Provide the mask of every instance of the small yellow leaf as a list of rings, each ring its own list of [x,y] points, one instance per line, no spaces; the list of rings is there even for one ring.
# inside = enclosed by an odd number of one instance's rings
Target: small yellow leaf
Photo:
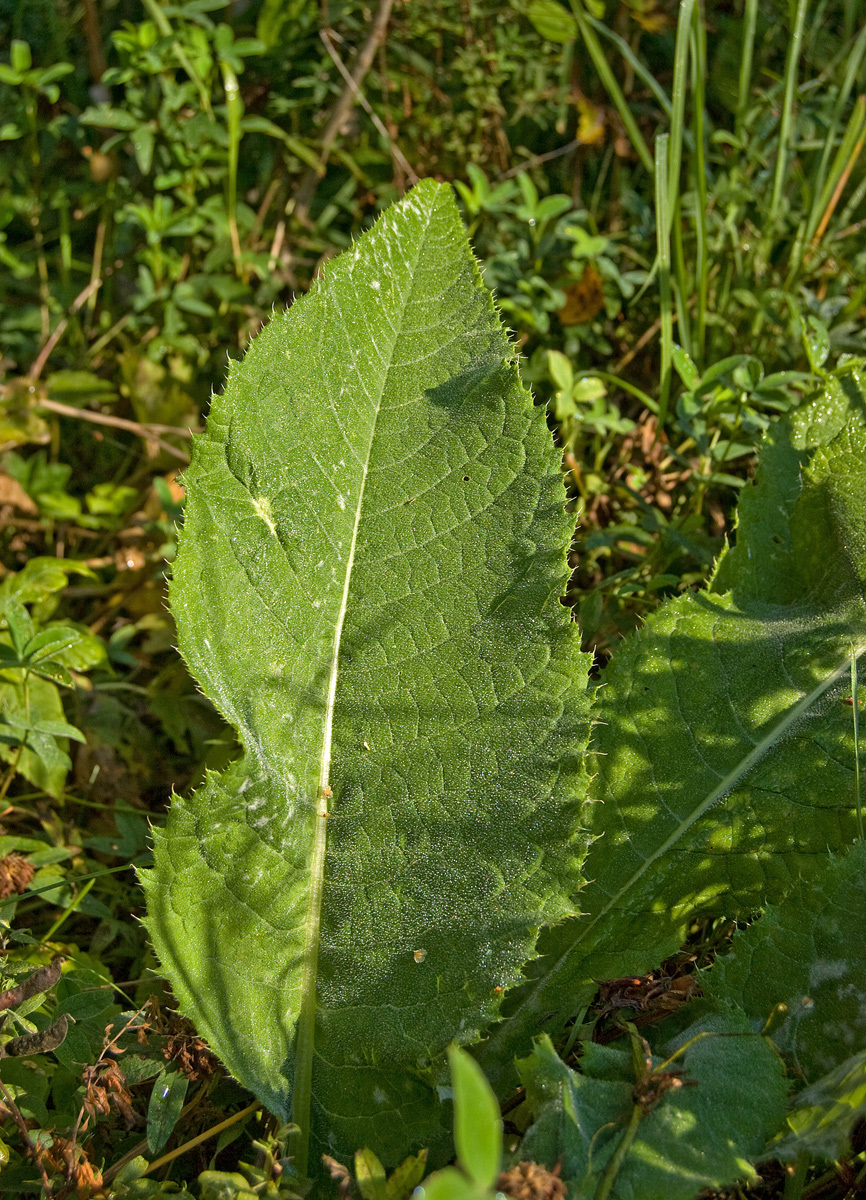
[[[578,99],[577,106],[579,116],[576,138],[580,145],[597,145],[602,143],[605,137],[604,120],[604,114],[601,108],[584,99]]]
[[[638,24],[646,31],[652,33],[659,33],[664,31],[670,25],[666,14],[662,10],[654,9],[646,12],[634,12],[633,15]]]

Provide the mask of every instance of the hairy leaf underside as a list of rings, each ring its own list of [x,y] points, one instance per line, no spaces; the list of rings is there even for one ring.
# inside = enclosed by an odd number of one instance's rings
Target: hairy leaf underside
[[[155,835],[155,870],[145,875],[149,932],[179,1003],[235,1075],[275,1112],[312,1127],[315,1150],[341,1153],[369,1144],[387,1161],[442,1134],[435,1093],[424,1073],[451,1040],[472,1041],[496,1017],[502,992],[519,980],[541,925],[572,913],[581,856],[577,816],[584,736],[586,667],[568,611],[561,606],[571,522],[545,417],[520,385],[514,354],[481,281],[447,187],[422,183],[326,270],[316,287],[262,331],[214,404],[186,476],[188,503],[171,593],[181,650],[200,685],[239,732],[244,757],[188,798],[175,797],[166,830]],[[298,1168],[306,1166],[303,1137],[296,1148]]]
[[[671,600],[617,651],[605,673],[593,709],[594,771],[587,822],[593,840],[584,867],[589,882],[580,895],[582,915],[543,934],[538,947],[546,954],[529,966],[535,979],[508,997],[505,1020],[479,1051],[481,1063],[502,1088],[512,1075],[511,1056],[526,1050],[539,1028],[554,1032],[591,1000],[599,980],[646,972],[678,949],[696,912],[749,916],[823,869],[827,851],[847,848],[858,835],[857,747],[851,699],[853,670],[862,675],[866,638],[866,430],[856,416],[820,448],[782,424],[764,453],[762,474],[741,505],[736,551],[724,557],[711,590]],[[833,412],[850,407],[844,396]]]

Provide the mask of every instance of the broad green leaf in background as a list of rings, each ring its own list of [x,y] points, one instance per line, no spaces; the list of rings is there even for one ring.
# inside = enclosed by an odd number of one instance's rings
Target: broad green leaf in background
[[[735,937],[732,952],[721,958],[705,977],[704,992],[721,1003],[736,1004],[750,1018],[753,1028],[761,1029],[772,1019],[770,1036],[792,1066],[794,1077],[811,1086],[866,1045],[866,844],[860,842],[845,857],[826,856],[821,874],[809,884],[799,884],[781,904],[772,906],[755,922]]]
[[[443,1125],[433,1082],[447,1044],[477,1039],[534,953],[538,928],[573,912],[582,854],[577,799],[582,788],[587,664],[563,605],[571,529],[557,459],[543,416],[519,382],[514,354],[481,281],[448,187],[425,181],[325,271],[322,281],[261,333],[214,405],[186,477],[188,501],[171,595],[182,651],[199,683],[239,732],[246,756],[189,798],[175,797],[166,831],[155,833],[155,871],[145,874],[149,931],[179,1003],[231,1070],[268,1108],[302,1127],[294,1158],[302,1173],[324,1150],[337,1157],[368,1145],[388,1168],[419,1144],[441,1143]],[[306,1130],[312,1125],[315,1148],[306,1158]]]
[[[782,1066],[765,1040],[751,1032],[741,1014],[709,1013],[663,1046],[648,1060],[622,1043],[613,1046],[585,1045],[578,1074],[560,1060],[547,1036],[537,1039],[532,1055],[518,1064],[533,1122],[515,1156],[524,1160],[562,1164],[562,1178],[573,1186],[568,1195],[592,1197],[599,1193],[604,1180],[610,1200],[691,1200],[705,1188],[720,1189],[736,1181],[756,1177],[747,1159],[759,1155],[783,1118],[785,1089]]]
[[[850,693],[852,661],[860,665],[866,646],[866,614],[862,581],[866,572],[866,427],[854,417],[829,443],[798,460],[782,447],[771,448],[770,457],[796,468],[796,493],[788,496],[777,472],[763,493],[779,512],[740,522],[736,569],[728,571],[733,593],[686,594],[665,604],[612,658],[594,707],[595,772],[588,811],[593,840],[584,869],[590,881],[579,897],[584,915],[542,935],[543,958],[529,967],[540,977],[509,999],[507,1018],[478,1053],[487,1075],[505,1087],[509,1055],[528,1045],[533,1031],[558,1027],[590,1001],[598,980],[643,973],[677,950],[695,913],[709,911],[744,917],[785,896],[798,878],[807,879],[820,869],[826,849],[844,849],[857,837],[856,754]]]
[[[814,558],[803,556],[800,541],[809,538],[809,509],[799,500],[803,489],[802,472],[817,449],[828,446],[848,423],[865,424],[866,402],[858,381],[854,376],[827,377],[823,390],[788,419],[770,427],[761,449],[754,486],[743,489],[737,508],[735,545],[725,548],[717,564],[709,590],[719,593],[730,591],[775,605],[795,604],[811,592],[820,595],[820,575],[813,578]],[[798,504],[803,510],[797,517],[793,513]],[[822,508],[821,494],[813,497]]]

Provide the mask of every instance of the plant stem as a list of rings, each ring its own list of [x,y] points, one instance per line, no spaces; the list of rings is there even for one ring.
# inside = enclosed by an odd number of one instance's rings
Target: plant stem
[[[637,386],[621,378],[616,374],[594,368],[580,373],[582,378],[590,377],[599,379],[625,391],[637,398],[653,413],[658,413],[658,404],[645,392]]]
[[[43,944],[50,942],[62,925],[76,910],[80,904],[95,884],[95,878],[91,878],[79,892],[74,897],[71,902],[61,914],[42,938]]]
[[[190,438],[196,430],[155,424],[143,424],[109,414],[97,413],[90,410],[80,409],[41,397],[38,402],[39,407],[63,416],[86,421],[98,425],[123,429],[135,433],[144,439],[154,441],[165,451],[185,463],[189,463],[189,455],[158,436],[161,432],[166,432]]]
[[[347,84],[364,110],[370,118],[376,129],[388,144],[396,165],[410,180],[413,185],[419,183],[419,177],[403,154],[386,127],[380,119],[336,52],[327,30],[320,30],[320,37],[328,52]],[[544,161],[563,152],[561,149],[539,157],[539,161]],[[580,144],[576,139],[571,148]]]
[[[783,1200],[799,1200],[802,1196],[809,1165],[811,1160],[809,1154],[801,1154],[796,1160],[793,1170],[786,1177],[783,1195]]]
[[[675,279],[674,292],[681,342],[687,353],[692,354],[688,300],[691,291],[687,277],[681,218],[681,195],[680,184],[687,84],[690,35],[692,31],[692,14],[696,0],[680,0],[680,5],[675,50],[668,169],[668,227],[673,233]]]
[[[263,1107],[259,1102],[255,1101],[231,1116],[150,1163],[142,1173],[142,1177],[147,1175],[228,1128],[244,1119]]]
[[[161,36],[171,40],[174,51],[178,61],[196,87],[203,109],[208,115],[212,115],[212,109],[208,92],[201,77],[188,57],[179,39],[175,33],[165,13],[157,0],[142,0],[142,4],[156,26]]]
[[[33,1141],[23,1117],[14,1100],[6,1088],[2,1081],[0,1081],[0,1091],[5,1105],[19,1129],[22,1138],[29,1154],[40,1173],[45,1200],[53,1200],[53,1193],[43,1160],[36,1145]]]
[[[866,176],[865,174],[844,207],[839,219],[839,224],[843,229],[849,225],[851,216],[856,212],[859,212],[864,199],[866,196]],[[839,233],[834,236],[840,236]]]
[[[239,85],[236,73],[228,62],[221,59],[220,64],[224,85],[227,113],[228,157],[228,190],[227,203],[229,228],[236,273],[240,276],[242,272],[241,251],[237,222],[237,182],[239,151],[241,136],[241,121],[244,110],[244,104],[240,94]]]
[[[596,1191],[595,1200],[607,1200],[623,1162],[634,1141],[643,1113],[639,1104],[634,1104],[629,1122],[621,1141],[609,1163]]]
[[[380,0],[379,7],[373,19],[368,37],[358,54],[352,73],[352,85],[346,87],[334,107],[322,137],[318,164],[308,169],[301,181],[295,196],[288,203],[286,209],[287,215],[293,213],[303,225],[307,222],[311,203],[319,181],[324,175],[331,148],[356,100],[362,82],[373,62],[377,50],[385,35],[394,0]]]
[[[853,169],[866,141],[866,96],[862,96],[858,99],[832,167],[827,185],[832,190],[813,236],[811,250],[815,249],[821,240],[836,208]]]
[[[0,788],[0,800],[4,799],[13,779],[18,769],[25,745],[23,740],[16,749],[15,757],[11,762],[6,775]]]
[[[866,28],[863,28],[847,58],[845,76],[836,101],[812,187],[813,206],[809,216],[807,241],[811,240],[818,221],[822,201],[826,196],[825,186],[831,156],[844,110],[858,77],[860,67],[866,47]]]
[[[681,166],[686,92],[688,75],[688,53],[693,11],[695,0],[680,0],[680,5],[675,50],[668,169],[668,190],[672,201],[669,219],[673,223],[674,210],[679,194],[679,185]]]
[[[585,13],[584,17],[586,21],[594,30],[616,47],[637,76],[653,94],[667,117],[671,118],[672,108],[670,99],[655,77],[640,60],[626,41],[618,34],[589,13]]]
[[[39,145],[38,110],[38,98],[35,88],[24,85],[23,96],[27,124],[32,176],[31,195],[32,208],[29,220],[33,229],[41,305],[40,307],[41,327],[43,339],[48,337],[50,332],[50,309],[51,297],[47,259],[45,253],[42,225],[42,166]]]

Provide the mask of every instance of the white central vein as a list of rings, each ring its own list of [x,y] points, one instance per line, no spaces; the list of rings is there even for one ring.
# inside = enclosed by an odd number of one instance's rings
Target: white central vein
[[[302,1176],[306,1173],[312,1088],[312,1068],[315,1049],[315,1021],[317,994],[318,955],[326,860],[334,713],[340,666],[340,650],[343,627],[346,618],[367,482],[378,420],[386,392],[388,379],[413,288],[415,275],[425,236],[425,229],[418,237],[418,248],[388,356],[383,361],[382,383],[371,420],[369,440],[363,460],[359,459],[361,470],[351,542],[347,557],[342,596],[336,619],[323,728],[314,840],[310,864],[310,885],[300,1006],[296,1041],[294,1082],[292,1102],[293,1120],[301,1129],[295,1143],[294,1164]]]

